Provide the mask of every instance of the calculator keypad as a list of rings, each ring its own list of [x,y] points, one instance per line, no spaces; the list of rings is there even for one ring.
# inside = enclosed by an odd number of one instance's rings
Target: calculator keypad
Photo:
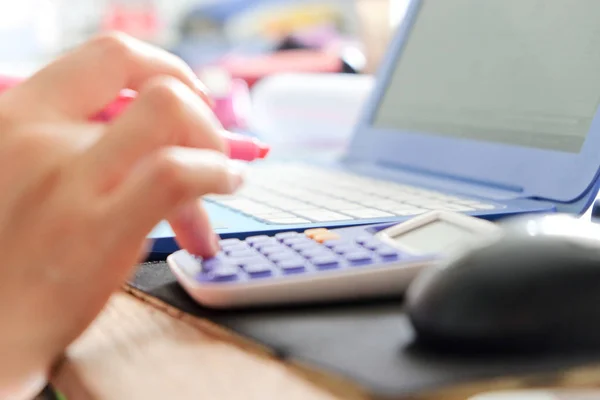
[[[341,238],[336,232],[321,228],[308,230],[303,233],[293,232],[284,232],[271,237],[264,235],[250,237],[243,241],[236,239],[220,240],[221,251],[216,257],[202,261],[202,270],[199,280],[209,282],[232,282],[242,280],[252,280],[278,276],[298,275],[313,272],[328,271],[346,268],[357,268],[370,265],[395,261],[403,257],[398,251],[375,238],[367,235],[351,239]]]

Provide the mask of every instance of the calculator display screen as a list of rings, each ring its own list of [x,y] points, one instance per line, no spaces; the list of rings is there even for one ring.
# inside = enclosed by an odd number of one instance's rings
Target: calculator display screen
[[[438,253],[446,251],[451,247],[470,240],[475,237],[475,233],[472,231],[447,221],[443,220],[436,220],[425,225],[418,227],[407,232],[400,233],[390,237],[399,245],[413,251],[420,253]]]

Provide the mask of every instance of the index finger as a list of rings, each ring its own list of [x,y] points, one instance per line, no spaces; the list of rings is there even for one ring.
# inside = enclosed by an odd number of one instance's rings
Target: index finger
[[[11,92],[11,98],[8,104],[28,104],[25,111],[14,110],[19,114],[24,112],[30,115],[55,118],[88,118],[96,114],[116,99],[122,89],[138,90],[148,81],[157,76],[169,76],[179,80],[191,89],[208,103],[212,103],[205,87],[190,68],[179,58],[163,50],[122,34],[111,33],[99,36],[60,58],[35,74]]]

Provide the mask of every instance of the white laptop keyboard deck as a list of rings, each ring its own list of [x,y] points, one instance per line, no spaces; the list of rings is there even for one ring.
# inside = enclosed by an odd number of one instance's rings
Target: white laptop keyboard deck
[[[277,225],[344,221],[401,216],[412,216],[433,210],[464,212],[502,208],[502,205],[483,202],[472,199],[448,195],[443,193],[377,179],[300,164],[279,164],[275,166],[253,166],[248,174],[245,186],[233,196],[208,196],[206,200],[252,217],[265,223]]]

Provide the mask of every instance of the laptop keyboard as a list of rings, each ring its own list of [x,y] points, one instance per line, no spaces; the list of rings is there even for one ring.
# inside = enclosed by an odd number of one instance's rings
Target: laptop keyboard
[[[439,192],[367,177],[305,165],[291,164],[277,164],[276,166],[256,165],[251,168],[246,180],[246,185],[233,196],[207,196],[206,200],[252,217],[265,223],[277,225],[310,223],[315,222],[337,222],[403,216],[412,216],[433,210],[445,210],[459,212],[471,212],[479,210],[493,210],[504,206],[467,198],[449,195]]]

